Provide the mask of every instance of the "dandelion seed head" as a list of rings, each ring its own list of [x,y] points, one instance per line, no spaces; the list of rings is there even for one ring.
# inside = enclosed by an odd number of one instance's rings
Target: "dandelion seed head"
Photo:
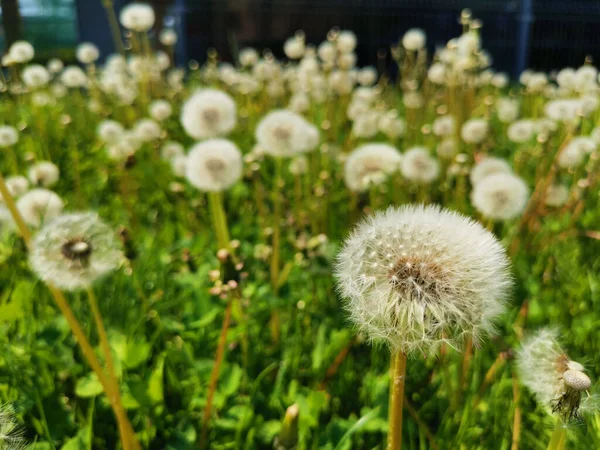
[[[344,179],[347,186],[350,190],[357,192],[364,192],[372,185],[378,185],[385,181],[390,174],[397,171],[402,160],[402,156],[398,150],[392,146],[380,143],[373,143],[364,145],[352,151],[345,162],[344,169]]]
[[[149,115],[155,120],[159,122],[163,122],[171,116],[172,112],[172,106],[168,101],[164,100],[154,100],[149,106]]]
[[[159,40],[161,44],[168,47],[171,46],[175,45],[177,41],[177,36],[176,32],[172,29],[168,28],[162,30],[159,36]]]
[[[353,52],[356,47],[357,43],[357,38],[354,32],[347,30],[343,30],[337,35],[336,40],[336,44],[337,50],[341,53],[348,53]]]
[[[456,122],[453,116],[447,115],[436,118],[436,119],[433,123],[432,128],[433,132],[436,136],[445,137],[452,136],[455,132],[456,126]]]
[[[430,183],[439,177],[440,171],[439,162],[429,154],[428,148],[420,147],[413,147],[405,152],[403,156],[400,168],[403,176],[408,180],[419,183]]]
[[[410,205],[377,213],[360,223],[348,238],[338,256],[335,271],[338,289],[345,300],[345,306],[353,323],[372,340],[384,342],[394,350],[409,353],[430,354],[444,341],[455,346],[469,336],[477,340],[493,330],[493,323],[504,310],[511,284],[508,271],[509,263],[504,250],[492,234],[478,224],[459,214],[433,206],[418,206]]]
[[[155,16],[153,8],[150,5],[142,3],[133,3],[124,7],[121,11],[119,17],[121,25],[127,29],[139,32],[144,32],[148,31],[153,27],[155,20]]]
[[[404,135],[406,129],[406,125],[403,119],[399,117],[397,110],[391,110],[386,113],[379,116],[378,129],[387,137],[392,140],[394,140]]]
[[[0,148],[4,148],[15,145],[19,139],[19,135],[17,131],[14,127],[6,125],[2,125],[0,128]]]
[[[31,166],[28,172],[28,178],[34,186],[50,187],[58,182],[60,173],[58,167],[54,164],[48,161],[41,161]]]
[[[99,123],[97,130],[97,134],[100,139],[105,143],[110,144],[115,144],[122,139],[125,131],[123,126],[119,122],[112,120],[104,120]]]
[[[181,116],[181,122],[187,134],[196,139],[201,139],[217,137],[226,135],[235,127],[237,119],[236,112],[236,106],[232,98],[224,92],[213,89],[202,89],[193,94],[183,105]]]
[[[470,178],[472,185],[475,185],[487,177],[494,174],[501,173],[512,173],[512,169],[508,162],[502,159],[494,157],[486,157],[473,167],[470,174]]]
[[[18,64],[26,63],[32,60],[35,54],[34,48],[29,42],[20,40],[22,41],[16,41],[10,46],[8,54],[11,60]]]
[[[507,135],[510,140],[515,143],[523,143],[527,142],[531,140],[534,134],[535,129],[533,121],[529,120],[519,120],[512,123],[509,127],[507,131]]]
[[[18,175],[9,177],[5,180],[6,186],[11,195],[15,198],[19,197],[26,193],[29,187],[29,182],[27,178],[23,176]],[[1,194],[0,196],[0,202],[3,201]]]
[[[37,188],[29,191],[20,197],[17,201],[16,205],[23,218],[27,224],[34,227],[38,227],[42,224],[51,221],[60,215],[64,207],[64,202],[57,194],[49,190],[41,188]]]
[[[83,64],[90,64],[94,62],[98,59],[100,55],[99,50],[93,43],[85,42],[78,45],[76,49],[76,54],[77,60]]]
[[[161,127],[158,123],[151,119],[141,119],[137,121],[133,129],[133,132],[140,142],[151,142],[160,138],[162,131]]]
[[[496,173],[486,177],[474,185],[471,195],[471,200],[473,205],[484,217],[496,220],[509,220],[514,218],[521,214],[526,207],[529,196],[529,190],[525,182],[519,177],[510,173]]]
[[[48,84],[50,79],[50,75],[45,67],[41,65],[37,64],[32,64],[25,67],[21,73],[21,77],[24,83],[30,88],[35,89],[40,88]]]
[[[369,67],[364,67],[359,70],[357,74],[357,79],[358,83],[362,86],[367,87],[374,85],[377,81],[378,75],[377,70],[371,66],[367,66]]]
[[[87,77],[85,73],[79,67],[75,66],[69,66],[63,69],[61,74],[60,79],[63,85],[69,88],[79,88],[84,87],[87,83]]]
[[[258,124],[255,131],[255,136],[258,144],[264,151],[264,152],[273,156],[287,157],[311,151],[318,145],[319,137],[319,133],[315,126],[306,121],[303,117],[289,110],[274,110],[264,116]]]
[[[161,157],[165,160],[170,161],[176,157],[180,156],[185,154],[185,150],[183,145],[178,142],[172,141],[168,141],[162,146],[161,151]]]
[[[411,51],[417,51],[425,47],[426,39],[426,35],[424,31],[418,28],[414,28],[408,30],[404,35],[402,39],[402,44],[405,49]]]
[[[464,141],[469,144],[479,144],[483,142],[486,138],[488,134],[489,129],[488,122],[484,119],[471,119],[463,124],[461,131],[461,136]]]
[[[556,185],[552,185],[547,188],[546,193],[544,200],[546,205],[553,207],[558,207],[564,205],[568,199],[570,190],[567,186],[558,184]]]
[[[32,269],[39,278],[62,289],[71,291],[88,288],[98,279],[115,270],[122,264],[123,256],[119,244],[112,229],[107,225],[94,213],[74,213],[63,215],[45,224],[36,235],[32,242],[29,261]]]
[[[191,184],[202,191],[220,192],[225,190],[235,183],[241,178],[243,165],[241,152],[233,142],[223,139],[211,139],[195,145],[190,150],[187,157],[186,177]]]

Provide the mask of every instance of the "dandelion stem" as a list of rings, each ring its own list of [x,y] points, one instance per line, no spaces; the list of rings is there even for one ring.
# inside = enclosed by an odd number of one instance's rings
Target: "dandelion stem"
[[[218,243],[220,249],[229,249],[230,244],[230,240],[226,216],[223,205],[223,199],[220,192],[209,192],[208,195],[210,211],[217,237]]]
[[[520,405],[519,406],[520,398],[520,392],[518,382],[514,373],[513,375],[513,401],[515,406],[513,420],[513,430],[511,450],[518,450],[520,438],[521,420],[522,415]]]
[[[32,236],[23,218],[18,210],[13,198],[9,190],[1,173],[0,174],[0,193],[16,224],[18,229],[28,248],[31,244]]]
[[[232,300],[230,297],[226,307],[216,353],[215,360],[211,373],[208,390],[206,404],[204,411],[200,447],[204,448],[206,444],[208,428],[211,414],[214,395],[218,380],[220,369],[224,355],[227,335],[231,317],[232,304]]]
[[[390,388],[392,392],[390,400],[389,417],[388,450],[400,450],[402,443],[402,426],[403,414],[404,392],[406,369],[406,355],[400,351],[393,356],[394,361]]]
[[[116,51],[125,57],[125,52],[121,37],[120,30],[116,15],[114,9],[114,4],[112,0],[103,0],[103,5],[106,11],[113,40]]]
[[[566,429],[561,419],[559,418],[556,424],[549,443],[547,449],[548,450],[564,450],[566,442]]]
[[[272,254],[270,267],[271,283],[273,290],[277,295],[280,264],[280,224],[282,211],[281,198],[280,191],[279,193],[282,168],[282,159],[277,157],[275,161],[276,167],[276,172],[273,189],[273,202],[274,206],[273,219]]]

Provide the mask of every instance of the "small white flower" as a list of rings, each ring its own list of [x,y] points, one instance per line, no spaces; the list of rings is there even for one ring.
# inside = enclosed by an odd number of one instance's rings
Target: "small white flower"
[[[511,285],[508,259],[503,248],[494,236],[477,223],[459,214],[431,206],[426,207],[410,205],[377,213],[360,223],[345,242],[338,256],[335,272],[338,290],[345,300],[345,307],[353,323],[373,341],[386,343],[393,351],[400,351],[410,354],[428,355],[436,350],[442,342],[458,346],[470,336],[476,341],[493,331],[494,323],[503,312]]]
[[[63,70],[64,66],[63,62],[59,59],[57,58],[53,58],[48,61],[47,66],[47,70],[51,73],[55,74],[60,72]]]
[[[434,134],[441,137],[446,137],[451,136],[455,133],[456,127],[456,122],[453,116],[447,115],[439,117],[433,122],[432,129]]]
[[[240,63],[243,67],[252,67],[258,62],[259,58],[258,52],[253,48],[245,48],[240,51],[239,55],[239,59]]]
[[[425,46],[426,40],[426,36],[423,30],[416,28],[414,28],[407,31],[404,35],[402,39],[402,44],[405,49],[411,51],[417,51],[421,49]]]
[[[4,126],[0,126],[0,148],[4,148],[15,145],[19,139],[19,135],[17,131],[14,127],[6,125],[2,125]]]
[[[186,177],[191,184],[202,191],[211,191],[215,192],[224,191],[239,180],[242,174],[242,157],[241,153],[234,143],[228,140],[222,139],[211,139],[193,146],[188,153],[187,160]]]
[[[345,30],[340,32],[337,36],[336,41],[337,50],[341,53],[348,53],[352,52],[356,48],[357,40],[356,36],[353,32],[348,30]]]
[[[71,88],[75,88],[84,87],[87,83],[87,77],[85,73],[79,67],[75,66],[67,66],[63,71],[60,78],[61,82],[67,87]]]
[[[177,36],[176,32],[172,29],[167,28],[162,30],[159,36],[159,39],[160,43],[168,47],[171,46],[175,45],[177,41]]]
[[[444,84],[446,81],[446,67],[441,63],[435,63],[430,66],[428,73],[428,78],[432,83],[440,85]]]
[[[519,106],[518,101],[514,99],[504,98],[499,98],[496,104],[496,108],[499,120],[504,123],[509,123],[514,121],[518,117],[519,111]]]
[[[57,217],[61,214],[64,207],[64,203],[60,197],[55,193],[46,189],[38,188],[30,191],[26,193],[18,199],[16,205],[26,223],[34,227],[39,227],[40,225]]]
[[[496,173],[485,177],[474,186],[471,195],[471,200],[473,205],[484,217],[496,220],[509,220],[514,218],[521,214],[526,207],[529,196],[529,189],[523,180],[514,174],[508,173]]]
[[[86,42],[79,44],[76,50],[76,56],[79,62],[83,64],[90,64],[94,62],[99,58],[100,54],[98,48],[92,43]]]
[[[319,136],[316,127],[294,112],[287,110],[274,110],[264,116],[258,124],[255,131],[255,136],[258,144],[264,149],[265,153],[275,156],[293,156],[299,153],[309,152],[315,148],[318,143]]]
[[[150,119],[141,119],[136,122],[133,130],[138,139],[142,142],[150,142],[159,139],[162,133],[162,129],[158,123]]]
[[[33,46],[29,42],[25,41],[15,41],[11,46],[8,54],[10,58],[13,62],[21,64],[26,63],[32,60],[34,56],[35,52]]]
[[[534,135],[534,122],[530,120],[518,120],[510,125],[507,131],[507,135],[510,140],[515,143],[524,143],[530,141]]]
[[[133,3],[126,6],[121,10],[119,18],[122,26],[130,30],[141,32],[149,31],[153,27],[155,20],[155,16],[153,8],[149,5],[141,3]]]
[[[305,49],[305,43],[303,38],[296,36],[287,39],[284,44],[284,52],[286,56],[290,59],[295,60],[300,59],[304,55]]]
[[[58,167],[54,164],[50,162],[46,161],[42,161],[35,164],[29,169],[28,173],[28,177],[31,182],[34,186],[49,187],[53,186],[59,179],[59,171]]]
[[[174,141],[168,141],[162,146],[161,151],[161,157],[166,160],[169,161],[173,160],[174,158],[185,154],[185,150],[182,144]]]
[[[187,134],[196,139],[202,139],[227,135],[235,126],[237,121],[235,101],[225,92],[213,89],[202,89],[193,94],[183,105],[181,116],[181,122]]]
[[[337,58],[337,50],[335,45],[331,42],[327,41],[323,41],[318,47],[317,52],[320,59],[324,62],[329,63],[333,63]]]
[[[372,185],[377,185],[383,183],[390,175],[398,170],[402,159],[400,152],[395,148],[386,144],[374,143],[364,145],[352,151],[346,160],[344,167],[344,179],[347,186],[350,190],[357,192],[362,192],[368,189]]]
[[[32,89],[36,89],[47,85],[50,79],[50,76],[47,70],[42,66],[38,64],[33,64],[25,67],[22,72],[21,76],[25,84]]]
[[[377,81],[378,76],[377,71],[374,67],[369,66],[363,68],[359,70],[357,76],[357,80],[360,85],[365,87],[374,85]]]
[[[439,162],[429,154],[429,151],[423,147],[414,147],[405,151],[401,164],[401,169],[402,175],[407,179],[419,183],[430,183],[439,177],[440,171]]]
[[[97,128],[97,134],[100,139],[105,143],[112,144],[117,143],[123,136],[124,132],[124,128],[120,123],[113,120],[104,120],[100,122]]]
[[[471,119],[463,124],[461,131],[461,136],[464,141],[469,144],[479,144],[483,142],[487,137],[489,128],[488,123],[485,119]]]
[[[161,122],[167,119],[171,116],[172,112],[172,106],[168,101],[164,100],[155,100],[149,104],[149,113],[152,118],[157,121]]]
[[[45,224],[33,239],[29,260],[32,269],[40,279],[48,283],[69,291],[88,288],[98,279],[117,269],[123,260],[123,255],[120,249],[116,238],[112,229],[101,221],[96,213],[76,213],[61,216]]]

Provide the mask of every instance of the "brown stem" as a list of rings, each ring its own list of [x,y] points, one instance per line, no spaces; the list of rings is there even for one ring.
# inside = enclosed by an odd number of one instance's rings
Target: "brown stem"
[[[403,402],[404,404],[404,391],[406,372],[406,356],[402,351],[398,351],[394,356],[394,366],[391,380],[390,381],[390,388],[392,392],[391,401],[389,408],[389,419],[388,450],[401,450],[402,442]]]
[[[514,374],[513,375],[513,400],[515,407],[513,421],[513,430],[511,450],[518,450],[519,446],[521,425],[521,419],[522,415],[519,403],[520,401],[520,392],[518,382]]]
[[[202,431],[201,436],[200,447],[204,448],[206,444],[208,428],[212,408],[212,404],[218,380],[220,368],[221,366],[225,351],[226,339],[231,317],[232,300],[230,297],[226,307],[216,353],[214,366],[213,367],[210,378],[206,404],[204,411]]]

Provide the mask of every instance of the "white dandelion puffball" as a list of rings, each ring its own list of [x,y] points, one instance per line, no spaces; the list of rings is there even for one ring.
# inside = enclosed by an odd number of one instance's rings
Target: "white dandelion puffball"
[[[439,157],[445,159],[449,159],[453,158],[456,154],[458,149],[456,142],[453,138],[446,138],[439,142],[436,148],[436,152]]]
[[[446,68],[444,64],[440,63],[435,63],[431,65],[428,71],[428,78],[432,83],[440,85],[445,83],[446,79]]]
[[[359,115],[355,120],[352,127],[352,133],[355,137],[360,138],[372,138],[377,134],[378,130],[379,121],[380,115],[378,111],[372,110],[368,110],[363,113]]]
[[[0,128],[0,148],[3,148],[15,145],[19,139],[19,135],[17,131],[14,127],[6,125],[2,125]]]
[[[59,59],[57,58],[53,58],[48,61],[47,66],[47,70],[52,73],[54,74],[58,73],[62,71],[64,67],[64,63]]]
[[[519,105],[517,100],[510,99],[506,98],[500,98],[496,103],[496,109],[498,116],[499,120],[504,123],[509,123],[514,121],[518,117],[519,111]]]
[[[308,152],[314,149],[318,143],[319,136],[317,128],[308,122],[301,116],[289,110],[274,110],[265,115],[258,124],[255,131],[255,137],[258,144],[263,148],[264,152],[273,156],[294,156],[298,153]]]
[[[161,31],[159,36],[159,40],[161,44],[168,47],[171,46],[175,45],[177,41],[177,36],[176,32],[172,29],[166,28]]]
[[[303,155],[300,155],[294,158],[293,158],[291,162],[289,163],[288,168],[291,174],[298,176],[305,174],[308,171],[309,167],[308,159]]]
[[[336,41],[337,50],[341,53],[348,53],[352,52],[356,48],[357,42],[357,38],[353,31],[345,30],[340,32],[337,36]]]
[[[322,61],[327,63],[331,63],[336,60],[337,56],[337,50],[335,45],[331,42],[327,41],[324,41],[318,46],[317,53],[319,57]]]
[[[530,120],[518,120],[513,123],[509,126],[507,131],[507,135],[510,140],[515,143],[524,143],[530,141],[534,135],[535,128],[534,126],[534,122]]]
[[[413,147],[405,152],[401,164],[401,169],[402,175],[407,179],[419,183],[430,183],[439,177],[440,171],[439,162],[429,154],[429,151],[423,147]]]
[[[381,115],[379,119],[378,126],[379,130],[390,139],[394,140],[403,135],[404,135],[406,129],[406,125],[403,119],[398,116],[398,113],[395,109]]]
[[[396,148],[386,144],[378,143],[373,143],[361,146],[351,152],[346,159],[344,167],[344,180],[348,188],[355,192],[363,192],[373,185],[378,185],[384,182],[390,175],[398,170],[403,157]]]
[[[139,119],[136,123],[133,129],[135,136],[142,142],[150,142],[160,138],[162,131],[161,127],[158,123],[151,119]]]
[[[45,224],[33,239],[29,260],[30,266],[39,278],[47,283],[69,291],[88,288],[98,279],[117,269],[123,261],[123,255],[119,247],[119,242],[111,228],[100,220],[96,213],[74,213],[63,215]]]
[[[34,186],[50,187],[58,182],[60,173],[58,167],[53,163],[46,161],[41,161],[31,166],[28,172],[28,178]]]
[[[19,197],[26,193],[29,187],[29,182],[27,178],[23,176],[17,175],[6,178],[5,182],[8,190],[11,195],[15,198]],[[1,194],[0,195],[0,202],[3,201]]]
[[[473,167],[470,174],[470,178],[472,185],[475,185],[487,177],[494,174],[501,173],[512,173],[512,169],[508,162],[502,159],[494,157],[486,157]]]
[[[303,92],[296,92],[290,99],[288,108],[292,111],[298,113],[306,112],[310,107],[310,99],[308,95]]]
[[[237,119],[235,102],[229,95],[222,91],[214,89],[203,89],[198,91],[185,101],[182,108],[181,118],[181,122],[187,134],[196,139],[201,139],[217,137],[226,135],[235,127]]]
[[[491,82],[492,86],[493,86],[499,89],[505,88],[508,84],[509,80],[508,75],[504,73],[497,73],[492,76]]]
[[[456,122],[453,116],[447,115],[439,117],[433,122],[432,127],[433,133],[437,136],[443,137],[452,136],[455,132],[456,126]]]
[[[190,150],[187,157],[186,177],[191,184],[202,191],[217,192],[224,191],[239,180],[241,178],[243,165],[241,152],[233,142],[225,139],[211,139],[195,145]]]
[[[75,66],[69,66],[64,69],[62,73],[60,79],[63,85],[70,88],[75,88],[84,87],[87,83],[87,77],[85,73],[79,67]]]
[[[418,109],[422,107],[424,103],[423,97],[419,92],[415,91],[409,91],[404,94],[403,98],[403,102],[406,108],[411,109]]]
[[[187,164],[187,157],[184,153],[180,155],[177,155],[170,160],[171,168],[175,176],[182,178],[186,176]]]
[[[592,139],[584,137],[576,137],[571,140],[560,152],[558,156],[557,163],[561,168],[568,169],[575,168],[582,165],[585,160],[587,155],[595,150],[596,146],[595,142]]]
[[[408,354],[428,354],[434,352],[443,341],[454,347],[471,336],[476,342],[485,334],[493,331],[494,322],[504,311],[511,284],[508,259],[503,248],[494,236],[477,223],[457,213],[441,209],[437,206],[408,205],[398,208],[392,207],[384,212],[379,212],[360,223],[346,240],[337,260],[335,272],[338,290],[343,297],[352,322],[373,341],[386,343],[393,351],[401,351]]]
[[[529,196],[529,189],[523,180],[519,177],[510,173],[497,173],[486,177],[474,185],[471,195],[471,201],[473,205],[484,217],[496,220],[510,220],[520,215],[526,207]]]
[[[570,359],[562,349],[559,342],[559,330],[552,328],[544,328],[525,338],[521,348],[516,353],[516,365],[520,380],[535,396],[538,402],[543,407],[549,412],[555,412],[567,420],[579,417],[579,411],[582,404],[582,392],[588,390],[591,386],[591,381],[585,373],[584,365]]]
[[[177,157],[185,154],[185,150],[183,145],[177,142],[173,141],[168,141],[162,146],[161,151],[161,158],[170,161]]]
[[[411,51],[416,51],[420,50],[425,46],[426,40],[426,36],[423,30],[416,28],[414,28],[407,31],[404,35],[402,39],[402,44],[405,49]]]
[[[76,56],[77,60],[83,64],[90,64],[94,62],[99,58],[100,54],[98,48],[92,43],[85,42],[78,45],[76,49]]]
[[[485,119],[471,119],[463,124],[461,131],[461,136],[464,141],[469,144],[479,144],[483,142],[487,137],[489,128],[488,123]]]
[[[377,71],[374,67],[368,66],[369,67],[364,67],[358,71],[357,76],[357,80],[360,85],[366,87],[374,85],[377,81],[378,76]]]
[[[118,142],[123,136],[125,130],[123,126],[119,122],[112,120],[105,120],[100,122],[97,128],[97,134],[99,138],[105,143],[110,144],[114,144]]]
[[[290,59],[295,60],[300,59],[304,55],[305,49],[305,44],[304,39],[297,36],[289,38],[285,41],[284,46],[284,52],[286,56]]]
[[[0,447],[4,450],[26,450],[31,447],[25,437],[24,430],[21,424],[17,420],[14,408],[9,404],[0,405]]]
[[[168,101],[164,100],[155,100],[150,103],[149,108],[149,113],[152,118],[157,121],[161,122],[167,119],[171,116],[172,112],[172,106]]]
[[[46,68],[38,64],[31,64],[24,68],[21,74],[23,81],[27,86],[33,89],[39,88],[47,85],[50,79],[50,75]]]
[[[8,55],[13,62],[21,64],[26,63],[32,60],[35,54],[34,48],[29,42],[25,41],[15,41],[11,46],[9,50]]]
[[[240,64],[244,67],[249,67],[253,66],[257,63],[259,59],[259,55],[257,51],[253,48],[243,48],[239,53],[239,60]]]
[[[29,191],[18,199],[16,205],[26,223],[34,227],[38,227],[43,223],[53,220],[61,214],[64,207],[64,203],[60,197],[55,193],[47,189],[40,188]]]
[[[141,3],[133,3],[126,6],[121,10],[119,18],[122,26],[130,30],[141,32],[149,31],[153,27],[155,20],[155,16],[153,8],[149,5]]]
[[[552,185],[547,188],[544,201],[547,206],[554,207],[558,207],[563,205],[567,202],[570,192],[568,187],[564,185]]]

